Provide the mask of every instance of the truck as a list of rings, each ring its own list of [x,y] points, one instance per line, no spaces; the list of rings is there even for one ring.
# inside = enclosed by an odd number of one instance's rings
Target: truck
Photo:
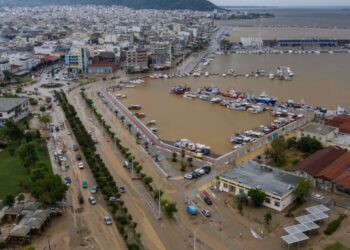
[[[197,215],[198,211],[197,207],[193,205],[188,205],[190,206],[187,206],[186,210],[189,214],[194,216]]]

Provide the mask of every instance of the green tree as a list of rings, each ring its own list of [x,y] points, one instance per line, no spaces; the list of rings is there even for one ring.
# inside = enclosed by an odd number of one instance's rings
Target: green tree
[[[32,245],[27,245],[29,246],[25,246],[24,250],[36,250],[36,248]]]
[[[278,137],[271,142],[271,147],[267,150],[267,154],[271,159],[274,164],[278,166],[283,166],[286,162],[286,154],[287,144],[284,138],[285,137]]]
[[[264,219],[264,220],[267,225],[269,225],[270,221],[272,220],[272,216],[271,212],[267,212],[266,214],[265,212]]]
[[[5,82],[6,81],[10,81],[12,76],[11,72],[7,70],[4,70],[3,73]]]
[[[38,158],[37,154],[35,150],[35,144],[32,142],[28,142],[30,143],[25,143],[20,146],[17,150],[17,153],[22,163],[26,168],[34,165]]]
[[[60,177],[58,175],[54,175],[50,173],[46,173],[43,178],[38,179],[34,182],[32,184],[31,191],[31,195],[38,200],[46,204],[53,204],[57,202],[62,200],[64,198],[67,187],[62,181]]]
[[[177,154],[178,153],[174,152],[172,154],[172,162],[177,162]]]
[[[37,162],[31,167],[30,172],[30,178],[32,182],[36,182],[37,180],[44,179],[46,174],[48,173],[48,169],[46,165],[42,162]]]
[[[15,200],[16,199],[12,196],[14,195],[8,194],[10,195],[6,195],[4,199],[4,205],[7,206],[12,206],[14,204]]]
[[[159,190],[155,190],[154,194],[154,198],[157,200],[163,196],[164,192],[163,191],[158,189]]]
[[[150,176],[146,176],[143,180],[145,184],[145,185],[149,186],[153,181],[153,178]]]
[[[187,160],[188,163],[190,167],[193,167],[192,162],[193,164],[193,158],[192,157],[188,157]]]
[[[252,189],[248,191],[248,195],[253,205],[253,206],[257,207],[262,205],[265,199],[266,193],[260,190],[261,189],[255,188],[257,189]]]
[[[296,196],[296,200],[299,202],[303,202],[307,196],[308,197],[311,193],[312,185],[310,181],[310,180],[303,178],[302,177],[299,181],[298,186],[293,190],[293,194]]]
[[[46,115],[42,116],[39,118],[40,122],[44,123],[46,127],[46,125],[50,122],[50,117]]]
[[[46,111],[46,107],[42,105],[41,107],[40,105],[40,110],[41,112],[45,112]]]
[[[298,142],[296,137],[291,137],[293,138],[288,138],[286,142],[287,144],[287,148],[289,149],[293,148],[297,148],[297,146]]]
[[[307,136],[299,139],[298,144],[298,149],[307,154],[310,155],[323,148],[321,142],[316,139],[315,139],[311,137]]]
[[[181,152],[181,166],[185,166],[184,165],[183,161],[186,155],[186,153],[184,149],[182,149]]]
[[[18,141],[22,139],[24,135],[24,133],[22,129],[18,126],[18,124],[11,120],[7,120],[4,125],[5,125],[5,128],[0,130],[0,134],[1,133],[9,140]]]
[[[129,131],[131,131],[132,125],[133,124],[129,123],[127,125]]]
[[[176,213],[178,211],[176,206],[176,202],[170,202],[166,200],[163,200],[162,203],[162,205],[164,209],[165,214],[169,217],[172,217],[174,213]]]

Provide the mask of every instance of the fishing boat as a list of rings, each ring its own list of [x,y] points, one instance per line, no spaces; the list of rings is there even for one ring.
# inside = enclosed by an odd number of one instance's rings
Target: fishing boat
[[[265,104],[269,105],[267,104],[275,105],[277,101],[277,98],[268,96],[264,91],[260,96],[255,98],[255,102],[258,103]]]
[[[209,76],[209,72],[205,72],[204,76],[205,75],[207,78]]]
[[[141,105],[136,104],[132,104],[127,108],[130,110],[140,110],[142,108]]]
[[[153,133],[157,133],[158,131],[158,129],[154,127],[150,128],[150,129]]]
[[[186,86],[187,85],[176,85],[176,86],[171,88],[170,91],[171,93],[180,94],[178,95],[182,94],[181,95],[191,90],[191,88]]]
[[[193,93],[187,92],[185,92],[183,96],[185,98],[191,99],[196,98],[197,98],[197,95]]]
[[[122,99],[128,97],[124,94],[116,94],[116,98],[118,99]]]
[[[222,99],[218,97],[214,97],[212,98],[211,98],[210,102],[213,103],[220,103]]]
[[[145,118],[146,117],[145,113],[140,113],[136,112],[135,115],[137,118]]]
[[[199,99],[208,101],[210,98],[210,96],[209,95],[201,94],[203,95],[199,95]]]
[[[151,120],[145,123],[147,124],[145,125],[149,126],[156,125],[156,120]]]
[[[269,78],[269,79],[273,80],[275,78],[275,74],[274,74],[271,72],[270,71]]]

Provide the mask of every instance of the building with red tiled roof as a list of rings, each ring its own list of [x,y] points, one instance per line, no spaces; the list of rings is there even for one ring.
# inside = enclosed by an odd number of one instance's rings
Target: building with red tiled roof
[[[347,134],[350,134],[350,116],[342,115],[338,116],[333,118],[334,119],[328,120],[327,119],[326,124],[330,126],[337,127],[339,128],[339,132]]]
[[[323,149],[310,156],[306,159],[300,162],[291,169],[296,172],[300,176],[310,179],[315,187],[326,191],[333,192],[338,192],[345,193],[350,195],[350,152],[345,149],[340,148],[331,146]]]

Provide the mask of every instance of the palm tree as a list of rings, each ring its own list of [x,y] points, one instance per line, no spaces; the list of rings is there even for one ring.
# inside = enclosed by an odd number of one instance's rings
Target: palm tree
[[[149,142],[148,144],[147,140],[145,143],[144,141],[144,146],[146,151],[148,151]]]
[[[119,111],[117,110],[115,110],[115,114],[118,118]]]
[[[183,167],[183,160],[186,155],[185,151],[183,148],[181,151],[181,164]]]
[[[192,165],[193,159],[192,157],[188,157],[187,160],[188,163],[190,167],[194,166]]]
[[[139,143],[139,141],[141,134],[142,133],[138,132],[136,134],[136,142]]]
[[[264,219],[267,225],[269,225],[270,220],[271,222],[272,216],[271,212],[268,212],[264,215]]]
[[[125,117],[126,116],[121,116],[120,118],[122,122],[123,123],[124,123]]]
[[[130,132],[131,130],[132,124],[130,123],[128,123],[127,126],[129,130]]]
[[[172,154],[172,161],[175,162],[178,160],[175,158],[177,158],[177,154],[178,153],[174,152]]]

